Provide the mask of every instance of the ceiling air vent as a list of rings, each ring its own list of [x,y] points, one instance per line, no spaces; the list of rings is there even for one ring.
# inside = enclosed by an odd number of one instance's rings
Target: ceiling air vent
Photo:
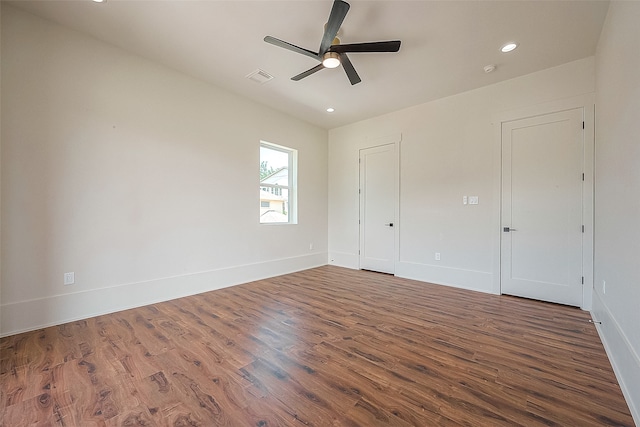
[[[246,78],[260,84],[263,84],[273,79],[274,77],[265,71],[260,69],[257,69],[257,70],[247,75]]]

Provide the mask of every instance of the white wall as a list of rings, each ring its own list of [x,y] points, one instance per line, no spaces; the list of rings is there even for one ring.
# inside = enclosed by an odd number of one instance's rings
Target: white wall
[[[290,117],[111,46],[2,4],[2,268],[2,335],[191,294],[327,263],[327,131]],[[299,149],[299,225],[259,225],[258,176],[260,139]],[[76,284],[63,287],[63,272],[75,272]]]
[[[373,144],[375,139],[387,135],[401,133],[400,182],[399,261],[396,265],[396,275],[432,282],[488,292],[499,292],[497,256],[499,241],[499,176],[500,166],[499,145],[499,123],[491,124],[498,115],[552,101],[594,92],[594,58],[591,57],[539,72],[339,128],[329,131],[329,263],[354,268],[358,268],[358,150]],[[480,197],[476,206],[462,204],[463,195]],[[441,253],[441,261],[434,261],[435,252]]]
[[[596,134],[596,204],[595,217],[596,225],[594,274],[595,278],[594,317],[603,322],[598,328],[635,419],[636,424],[640,425],[640,267],[638,262],[640,255],[640,58],[637,51],[640,38],[640,2],[612,1],[603,29],[596,54],[597,121]]]

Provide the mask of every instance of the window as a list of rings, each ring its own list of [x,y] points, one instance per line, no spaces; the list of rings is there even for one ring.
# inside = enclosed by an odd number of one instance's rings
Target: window
[[[297,150],[261,141],[260,146],[260,181],[259,185],[260,191],[260,223],[288,223],[293,224],[297,223],[296,207],[297,155]]]

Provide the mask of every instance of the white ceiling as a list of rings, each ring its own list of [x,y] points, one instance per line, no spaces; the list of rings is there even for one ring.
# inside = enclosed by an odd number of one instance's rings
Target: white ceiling
[[[317,52],[332,4],[332,0],[314,1],[180,1],[137,1],[109,0],[101,5],[90,1],[26,1],[11,2],[23,9],[203,80],[325,128],[329,129],[593,55],[608,7],[608,1],[484,1],[442,1],[348,0],[351,6],[341,29],[342,44],[400,39],[403,45],[398,53],[350,54],[350,58],[363,82],[352,87],[342,69],[326,69],[298,82],[291,81],[291,77],[316,65],[314,59],[265,43],[263,37],[269,35]],[[259,68],[276,77],[262,86],[244,77]],[[509,55],[498,51],[504,42],[516,40],[521,46]],[[485,75],[483,66],[495,63],[497,70]],[[324,110],[330,106],[337,110],[331,115]]]

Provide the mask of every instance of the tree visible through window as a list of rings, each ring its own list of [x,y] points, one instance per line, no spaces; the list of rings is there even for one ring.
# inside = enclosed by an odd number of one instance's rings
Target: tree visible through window
[[[296,190],[295,185],[296,181],[297,151],[289,148],[261,141],[260,148],[260,223],[296,223],[296,209],[295,202]]]

